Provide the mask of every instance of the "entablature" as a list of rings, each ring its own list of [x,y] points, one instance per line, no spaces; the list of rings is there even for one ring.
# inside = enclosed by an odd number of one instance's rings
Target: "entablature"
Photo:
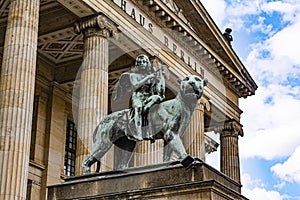
[[[138,1],[133,1],[134,3],[153,17],[159,19],[160,25],[164,28],[168,28],[180,32],[182,36],[181,41],[188,45],[191,50],[201,60],[209,60],[209,62],[214,63],[226,82],[227,82],[239,97],[246,97],[254,94],[257,86],[245,68],[231,48],[228,49],[228,46],[221,33],[217,35],[210,35],[210,38],[206,41],[199,37],[199,31],[194,29],[193,26],[192,20],[188,21],[179,17],[178,14],[168,7],[164,1],[154,0],[140,0]],[[207,29],[217,29],[213,24],[208,14],[206,13],[203,25],[205,25]],[[184,8],[182,4],[197,7],[199,2],[195,4],[179,1]],[[211,46],[210,43],[221,40],[220,41],[217,48]],[[227,45],[226,52],[222,49]],[[203,20],[203,16],[199,16],[197,17]],[[180,12],[185,10],[180,7]],[[202,25],[200,29],[204,29]],[[173,2],[178,3],[178,0]],[[145,11],[146,6],[148,9]]]
[[[194,74],[201,73],[201,70],[195,70],[195,68],[190,66],[179,57],[181,56],[169,50],[167,51],[160,51],[158,56],[158,51],[155,51],[155,47],[159,46],[165,48],[167,48],[162,41],[159,41],[154,34],[149,32],[149,30],[145,28],[140,26],[139,22],[131,17],[128,13],[124,12],[120,6],[111,1],[91,1],[87,0],[86,2],[92,9],[93,7],[95,13],[101,12],[106,15],[110,17],[118,26],[119,31],[124,34],[120,35],[125,37],[123,43],[126,39],[135,40],[130,42],[126,42],[126,44],[122,44],[122,40],[115,40],[116,45],[125,50],[130,46],[130,52],[137,50],[142,47],[151,55],[157,55],[169,68],[177,77],[182,77],[188,74]],[[215,66],[219,66],[216,63],[217,61],[215,57],[199,43],[195,44],[193,47],[198,45],[198,58],[201,62],[205,62],[205,64],[201,63],[207,71],[206,75],[211,74],[211,71],[218,71]],[[231,102],[226,99],[226,93],[224,98],[220,98],[219,95],[212,95],[211,101],[216,102],[230,111],[226,112],[231,116],[233,115],[238,118],[241,112],[238,108],[236,110],[237,104],[234,100],[229,106],[228,102]],[[182,47],[188,46],[188,49],[191,50],[191,46],[186,44],[188,44],[184,38],[177,38],[176,41],[185,42],[186,45]],[[156,24],[157,20],[155,21],[152,20],[154,26],[162,27],[160,24]],[[223,78],[214,77],[219,82],[224,82]],[[145,9],[145,5],[135,2],[137,4]],[[113,76],[113,79],[116,77],[119,72]],[[214,93],[216,92],[211,90],[209,93]],[[210,84],[213,85],[216,81],[210,83]],[[152,11],[148,12],[149,16],[150,15]],[[192,49],[193,53],[197,50]],[[182,37],[186,37],[184,33]],[[152,19],[155,16],[151,15]],[[234,109],[227,109],[229,107]],[[224,73],[230,73],[225,71]],[[115,80],[111,81],[115,83]],[[138,12],[136,8],[136,13]],[[202,52],[200,55],[200,51]],[[126,31],[131,30],[133,31]],[[211,77],[213,76],[209,75]]]

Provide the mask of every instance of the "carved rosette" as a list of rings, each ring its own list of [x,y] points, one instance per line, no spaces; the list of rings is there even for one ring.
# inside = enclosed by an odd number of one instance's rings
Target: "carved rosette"
[[[90,16],[83,18],[79,20],[74,23],[74,30],[76,34],[80,34],[82,33],[84,34],[84,38],[87,38],[93,36],[99,36],[107,38],[116,35],[117,31],[117,27],[115,23],[104,15],[102,14],[98,14],[96,15]]]

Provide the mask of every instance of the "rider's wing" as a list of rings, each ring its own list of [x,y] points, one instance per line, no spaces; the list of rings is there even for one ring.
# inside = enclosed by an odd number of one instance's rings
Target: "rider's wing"
[[[127,93],[132,91],[132,87],[133,87],[131,83],[130,77],[130,73],[126,72],[122,74],[121,75],[117,84],[116,92],[115,93],[114,100],[117,100],[121,98]]]

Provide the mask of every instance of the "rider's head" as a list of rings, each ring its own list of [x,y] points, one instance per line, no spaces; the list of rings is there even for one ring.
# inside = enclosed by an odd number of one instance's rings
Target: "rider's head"
[[[142,54],[138,56],[135,61],[135,67],[136,71],[143,72],[152,72],[153,70],[153,68],[149,59],[146,55]]]

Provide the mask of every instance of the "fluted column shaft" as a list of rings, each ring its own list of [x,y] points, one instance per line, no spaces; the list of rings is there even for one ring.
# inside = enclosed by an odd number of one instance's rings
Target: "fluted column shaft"
[[[2,66],[0,88],[0,199],[26,199],[26,188],[27,183],[29,162],[30,140],[32,121],[35,76],[36,68],[37,43],[38,31],[39,7],[40,0],[11,0],[7,25]]]
[[[205,108],[209,110],[210,108],[209,103],[207,100],[201,99],[198,103],[196,108],[194,112],[189,125],[183,137],[183,142],[185,147],[188,154],[199,158],[204,161],[205,159],[205,147],[204,126],[204,110]]]
[[[220,132],[221,154],[221,172],[222,172],[237,182],[240,183],[240,169],[239,154],[238,141],[238,137],[239,135],[243,136],[243,132],[242,127],[239,123],[234,120],[230,120],[230,121],[225,122],[224,126]]]
[[[146,140],[145,141],[139,142],[137,144],[135,149],[134,160],[134,166],[143,166],[156,164],[164,162],[163,161],[163,155],[164,141],[162,140],[156,140],[155,143],[151,143],[150,141]]]
[[[78,134],[76,158],[76,175],[81,174],[82,168],[82,160],[87,156],[92,145],[92,136],[94,130],[103,117],[107,115],[108,108],[108,70],[109,60],[108,37],[112,36],[116,31],[116,27],[113,22],[103,15],[96,15],[81,20],[75,23],[74,28],[78,34],[82,32],[84,36],[84,50],[83,61],[81,69],[79,105],[78,116]]]

